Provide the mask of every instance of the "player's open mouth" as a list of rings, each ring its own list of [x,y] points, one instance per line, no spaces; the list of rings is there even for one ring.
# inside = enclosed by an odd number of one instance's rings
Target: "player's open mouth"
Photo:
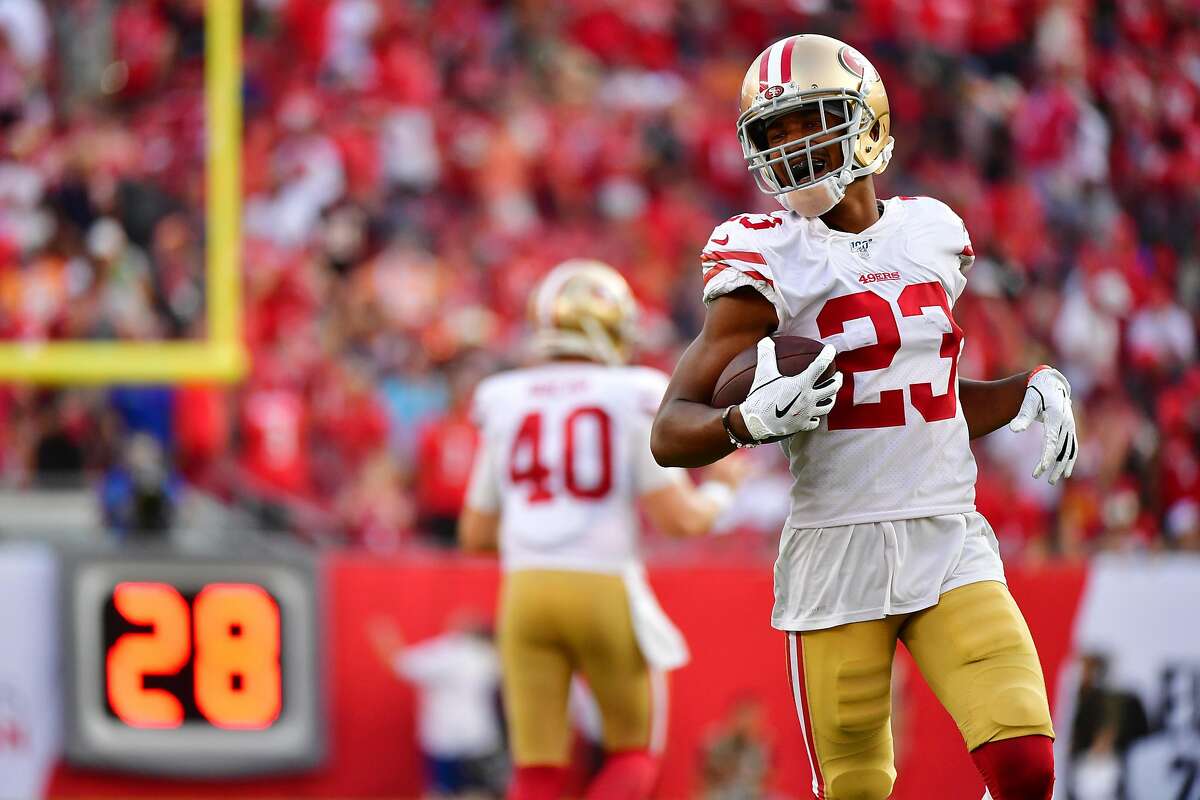
[[[807,158],[799,156],[788,160],[788,165],[793,176],[801,185],[821,178],[828,165],[828,159],[824,156],[811,155]]]

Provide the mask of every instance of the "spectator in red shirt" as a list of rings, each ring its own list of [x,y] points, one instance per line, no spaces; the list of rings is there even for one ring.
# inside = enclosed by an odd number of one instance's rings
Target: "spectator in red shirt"
[[[440,545],[450,546],[454,544],[458,517],[461,511],[478,442],[477,430],[469,415],[470,401],[479,376],[477,367],[460,365],[452,375],[450,384],[451,402],[446,412],[425,422],[419,430],[415,479],[415,485],[420,527],[431,534]]]
[[[887,80],[899,142],[883,181],[886,193],[944,195],[967,222],[979,258],[955,314],[968,333],[961,374],[995,378],[1032,354],[1062,365],[1074,385],[1085,437],[1079,468],[1065,495],[1030,496],[1029,514],[1012,509],[1013,542],[1030,536],[1040,509],[1064,552],[1083,555],[1115,537],[1147,548],[1164,545],[1140,538],[1199,493],[1195,464],[1200,425],[1194,402],[1200,209],[1189,193],[1200,180],[1200,21],[1183,2],[1114,3],[941,0],[863,0],[852,14],[829,2],[583,0],[557,5],[455,0],[274,0],[245,3],[244,323],[254,371],[233,406],[243,436],[229,453],[212,397],[183,395],[176,467],[235,462],[263,490],[311,496],[359,541],[379,549],[403,542],[417,504],[424,524],[449,536],[472,451],[461,405],[445,398],[445,372],[454,352],[473,345],[502,360],[518,336],[529,287],[557,261],[570,256],[600,257],[626,270],[646,310],[644,358],[668,365],[699,323],[697,255],[714,222],[734,212],[771,207],[746,178],[728,106],[749,60],[769,42],[800,30],[821,30],[855,42]],[[0,2],[0,336],[10,339],[201,337],[205,334],[203,29],[200,0],[98,4]],[[24,481],[34,460],[36,402],[16,398],[0,461],[11,480]],[[110,397],[66,392],[88,419],[109,419]],[[382,398],[392,413],[390,437],[377,412]],[[1103,408],[1107,399],[1121,404],[1119,426]],[[468,342],[471,318],[490,321]],[[1015,457],[1000,446],[997,469]],[[1118,486],[1122,501],[1100,508]]]
[[[255,485],[267,491],[311,497],[313,487],[309,445],[309,412],[305,398],[297,386],[284,375],[282,366],[270,363],[270,359],[263,359],[242,398],[239,419],[241,439],[240,464]]]

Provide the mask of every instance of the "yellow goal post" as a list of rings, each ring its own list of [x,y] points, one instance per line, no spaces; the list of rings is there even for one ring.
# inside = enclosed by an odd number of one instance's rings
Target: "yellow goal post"
[[[205,168],[206,192],[206,338],[201,340],[141,341],[57,341],[0,343],[0,382],[70,385],[118,383],[175,383],[193,381],[234,382],[246,372],[247,358],[242,338],[240,284],[241,148],[241,83],[242,79],[241,40],[242,0],[210,0],[205,3],[205,77],[204,82],[206,137]]]

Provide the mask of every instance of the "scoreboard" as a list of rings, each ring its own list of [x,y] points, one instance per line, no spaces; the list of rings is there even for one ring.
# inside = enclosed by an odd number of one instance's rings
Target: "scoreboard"
[[[296,555],[250,558],[199,558],[165,552],[120,552],[65,557],[62,574],[67,756],[71,763],[163,775],[218,777],[301,770],[317,765],[322,757],[324,724],[318,652],[320,639],[315,572],[311,559]]]

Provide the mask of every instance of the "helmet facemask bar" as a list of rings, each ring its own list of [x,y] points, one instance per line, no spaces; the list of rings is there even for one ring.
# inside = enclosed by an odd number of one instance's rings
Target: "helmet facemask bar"
[[[843,182],[874,171],[876,164],[861,168],[853,163],[856,139],[874,123],[874,117],[860,93],[847,90],[838,94],[803,92],[749,110],[743,114],[738,124],[738,133],[748,167],[761,191],[776,196],[812,186],[827,179],[833,179],[848,170],[850,174]],[[765,130],[768,120],[816,105],[823,129],[815,133],[771,147],[766,147]],[[842,148],[842,165],[835,171],[822,170],[822,175],[814,169],[813,156],[836,145]],[[789,180],[783,184],[774,168],[779,165]],[[798,160],[808,168],[798,173],[792,164]],[[831,116],[841,120],[830,126]],[[754,139],[761,137],[761,144]]]

